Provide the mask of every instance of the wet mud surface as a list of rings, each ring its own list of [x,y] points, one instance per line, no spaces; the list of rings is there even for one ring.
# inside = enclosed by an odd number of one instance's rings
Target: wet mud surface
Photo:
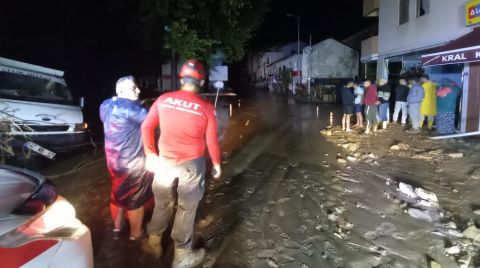
[[[424,135],[413,136],[405,134],[399,126],[392,127],[389,131],[365,137],[356,133],[343,133],[338,128],[326,129],[331,111],[337,123],[339,107],[320,106],[318,116],[315,106],[290,102],[282,98],[260,94],[255,98],[241,101],[233,100],[233,117],[229,118],[227,100],[217,111],[220,124],[224,172],[221,180],[208,179],[206,193],[199,208],[196,229],[199,239],[197,244],[206,246],[207,256],[201,267],[426,267],[439,263],[444,267],[475,267],[478,263],[478,247],[475,243],[475,231],[471,227],[479,223],[480,216],[475,213],[480,207],[480,162],[476,140],[458,141],[431,141]],[[169,267],[173,249],[167,238],[164,242],[167,255],[156,261],[143,251],[141,245],[128,245],[126,232],[121,240],[114,241],[111,234],[112,224],[108,207],[109,201],[110,181],[100,144],[96,151],[71,156],[42,171],[51,176],[61,192],[76,208],[78,217],[91,229],[94,249],[95,267]],[[410,186],[413,192],[420,191],[420,196],[410,196],[399,189],[400,182]],[[434,193],[438,200],[432,202],[425,193]],[[463,234],[468,227],[472,233]]]

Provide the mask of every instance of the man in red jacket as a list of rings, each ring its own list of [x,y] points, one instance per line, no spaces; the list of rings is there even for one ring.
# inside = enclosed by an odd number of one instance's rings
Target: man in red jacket
[[[173,212],[176,194],[178,197],[178,204],[171,236],[175,244],[175,251],[173,267],[194,267],[201,263],[205,255],[204,248],[194,252],[191,248],[194,221],[197,207],[204,194],[205,180],[205,161],[204,157],[206,146],[212,160],[214,178],[219,178],[221,174],[220,161],[220,150],[217,135],[217,124],[213,105],[201,98],[198,94],[204,83],[205,73],[203,65],[197,60],[188,60],[182,67],[180,74],[181,90],[163,94],[155,101],[142,125],[142,135],[147,161],[147,169],[156,173],[152,186],[155,198],[155,206],[151,221],[148,225],[149,245],[158,258],[162,253],[161,244],[161,237],[168,225]],[[160,137],[158,143],[158,153],[155,144],[154,132],[158,124],[160,128]]]
[[[379,120],[378,113],[378,106],[380,103],[378,99],[377,93],[377,89],[376,85],[372,84],[371,80],[367,79],[364,83],[365,91],[364,103],[366,107],[365,112],[367,123],[365,134],[369,134],[372,127],[374,132],[377,132],[378,124]]]

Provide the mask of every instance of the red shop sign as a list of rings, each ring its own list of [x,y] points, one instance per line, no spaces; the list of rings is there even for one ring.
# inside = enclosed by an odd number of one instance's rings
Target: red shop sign
[[[424,55],[421,57],[422,65],[425,66],[440,65],[462,63],[480,61],[480,46],[472,47],[461,49],[452,50],[441,52]]]

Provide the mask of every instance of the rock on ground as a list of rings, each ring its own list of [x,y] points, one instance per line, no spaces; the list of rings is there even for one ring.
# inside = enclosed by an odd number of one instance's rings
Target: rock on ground
[[[407,144],[403,143],[399,143],[395,145],[393,145],[389,148],[392,150],[398,151],[399,150],[407,150],[411,147]]]
[[[430,201],[436,203],[438,203],[438,199],[435,193],[431,192],[429,192],[425,190],[424,189],[420,187],[415,189],[415,193],[421,198],[425,200]]]
[[[411,198],[417,198],[418,196],[413,189],[413,187],[411,185],[401,182],[399,184],[399,190],[404,194]]]
[[[464,237],[466,237],[473,240],[477,242],[480,242],[480,229],[477,228],[477,227],[473,225],[469,227],[462,233],[466,236]]]
[[[453,159],[458,158],[462,158],[464,157],[463,153],[451,153],[447,155],[451,158],[455,158]]]
[[[430,263],[430,266],[428,267],[433,268],[442,268],[442,266],[438,263],[437,262],[432,260]]]
[[[429,222],[433,222],[434,220],[432,216],[429,212],[425,210],[421,210],[413,208],[409,208],[408,211],[408,213],[411,217]]]

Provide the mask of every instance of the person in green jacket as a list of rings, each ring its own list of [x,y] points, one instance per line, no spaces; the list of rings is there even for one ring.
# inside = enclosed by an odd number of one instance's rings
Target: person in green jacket
[[[460,88],[451,80],[447,78],[443,78],[440,83],[440,88],[436,91],[437,111],[438,112],[436,117],[437,125],[436,129],[438,133],[443,135],[455,133],[455,114],[457,107],[457,101],[461,93]]]

